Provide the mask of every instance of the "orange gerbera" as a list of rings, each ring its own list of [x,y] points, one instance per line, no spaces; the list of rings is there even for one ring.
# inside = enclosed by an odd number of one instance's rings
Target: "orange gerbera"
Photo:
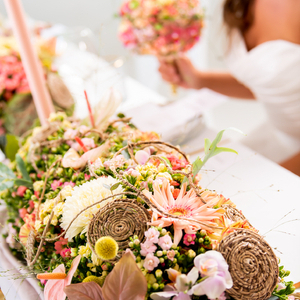
[[[184,183],[176,200],[174,198],[171,191],[171,187],[168,181],[166,179],[163,183],[161,189],[158,183],[154,183],[154,195],[147,190],[142,191],[144,194],[152,203],[156,207],[161,211],[174,216],[174,218],[165,215],[155,210],[153,213],[150,225],[165,227],[173,225],[174,229],[174,242],[177,246],[182,237],[182,230],[190,234],[202,229],[209,229],[210,226],[216,226],[216,220],[220,218],[224,212],[223,209],[218,209],[210,208],[211,204],[204,204],[192,189],[187,194],[186,191],[187,183]]]

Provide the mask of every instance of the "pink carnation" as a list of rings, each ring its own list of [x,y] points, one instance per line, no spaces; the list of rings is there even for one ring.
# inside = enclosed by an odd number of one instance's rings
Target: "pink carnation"
[[[172,261],[174,260],[176,254],[174,250],[170,250],[168,251],[167,252],[167,258]]]

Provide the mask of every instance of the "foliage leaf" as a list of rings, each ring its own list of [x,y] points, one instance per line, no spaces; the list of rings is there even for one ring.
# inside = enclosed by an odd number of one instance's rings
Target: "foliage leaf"
[[[27,181],[32,182],[32,181],[26,169],[25,163],[24,162],[22,158],[19,154],[16,154],[16,162],[20,172],[21,172],[23,179]]]
[[[167,164],[171,167],[172,167],[171,163],[168,158],[164,157],[161,157],[162,159],[166,161]]]
[[[65,292],[69,300],[105,300],[102,291],[101,287],[96,283],[94,282],[86,282],[84,283],[72,284],[64,288],[64,292]]]
[[[15,179],[14,184],[16,184],[18,186],[25,186],[29,188],[32,188],[33,186],[32,181],[28,181],[23,179]]]
[[[110,190],[113,191],[117,189],[121,183],[119,182],[116,183],[110,187]]]
[[[4,149],[6,157],[12,161],[14,160],[16,155],[19,148],[19,145],[18,140],[16,136],[10,134],[6,134],[6,144]]]
[[[144,300],[147,290],[147,282],[145,277],[142,272],[138,267],[131,253],[127,251],[122,257],[118,264],[116,264],[114,268],[110,274],[106,278],[103,288],[103,295],[106,300]]]
[[[205,139],[204,148],[205,155],[202,161],[199,157],[194,161],[193,166],[193,175],[196,176],[207,161],[212,157],[220,153],[225,152],[229,152],[233,153],[238,154],[235,150],[229,148],[219,147],[218,148],[218,144],[221,140],[226,129],[219,132],[216,137],[212,143],[209,139]],[[240,133],[244,134],[243,132],[235,128],[227,128],[233,130],[234,130]],[[183,182],[188,182],[187,178],[185,178]]]

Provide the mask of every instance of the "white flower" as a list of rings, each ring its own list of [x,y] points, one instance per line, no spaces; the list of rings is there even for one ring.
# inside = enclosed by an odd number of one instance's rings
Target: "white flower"
[[[74,190],[71,196],[67,197],[64,205],[63,210],[62,222],[61,226],[65,231],[69,225],[74,218],[79,213],[84,209],[89,206],[113,194],[117,194],[123,191],[123,190],[120,186],[112,192],[104,186],[112,186],[119,181],[111,177],[100,177],[100,178],[87,182],[80,186],[74,188]],[[67,238],[71,241],[73,237],[81,233],[87,232],[87,228],[94,214],[98,212],[100,208],[104,207],[108,203],[114,201],[114,199],[110,198],[88,209],[78,216],[69,229],[64,237]]]

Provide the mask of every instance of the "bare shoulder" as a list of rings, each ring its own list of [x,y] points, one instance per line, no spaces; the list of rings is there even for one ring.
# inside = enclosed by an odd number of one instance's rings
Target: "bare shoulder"
[[[254,20],[253,24],[246,35],[245,38],[252,42],[252,46],[254,46],[267,41],[279,39],[287,40],[294,43],[300,44],[300,0],[255,0],[253,10]]]

